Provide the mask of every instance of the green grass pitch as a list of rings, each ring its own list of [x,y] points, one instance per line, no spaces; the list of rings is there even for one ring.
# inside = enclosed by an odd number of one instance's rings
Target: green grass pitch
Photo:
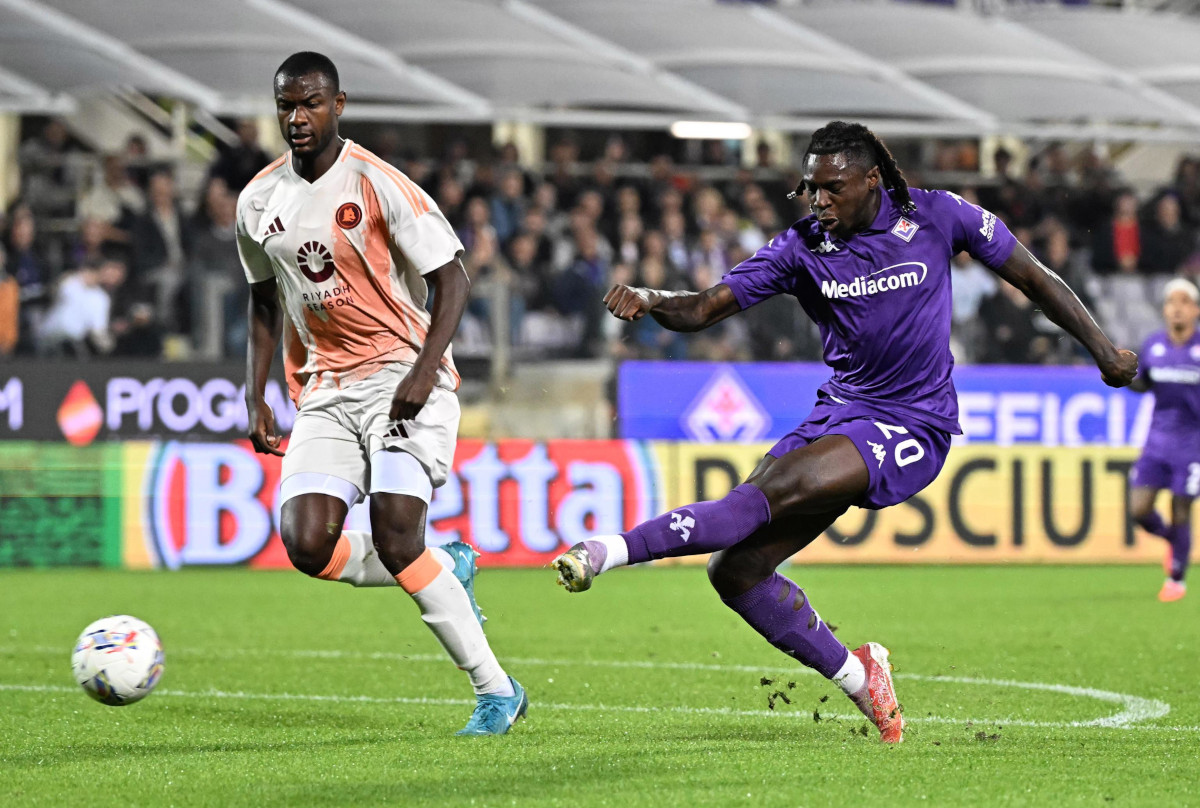
[[[493,647],[531,695],[530,716],[503,739],[456,739],[473,703],[465,677],[444,660],[409,599],[398,590],[365,590],[310,580],[296,573],[232,570],[138,573],[81,570],[0,572],[0,805],[291,806],[358,805],[764,806],[901,805],[1197,805],[1200,770],[1200,594],[1165,606],[1154,599],[1162,575],[1148,567],[790,568],[823,616],[852,647],[871,639],[891,647],[899,695],[911,724],[903,746],[886,748],[834,687],[769,647],[715,598],[700,567],[618,570],[586,594],[568,595],[553,585],[549,570],[484,570],[476,583]],[[69,656],[75,636],[89,621],[108,613],[131,613],[153,624],[164,640],[167,667],[158,691],[137,705],[111,709],[90,701],[70,679]]]

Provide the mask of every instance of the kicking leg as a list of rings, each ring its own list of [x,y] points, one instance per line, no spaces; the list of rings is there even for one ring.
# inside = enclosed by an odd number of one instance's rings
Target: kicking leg
[[[570,591],[583,591],[590,587],[594,577],[615,567],[660,558],[712,553],[739,543],[778,517],[840,511],[861,500],[869,484],[869,473],[858,449],[847,436],[829,435],[778,457],[767,456],[744,484],[737,486],[723,499],[684,506],[642,524],[624,534],[597,537],[578,544],[552,562],[559,575],[559,582]]]
[[[714,554],[708,563],[709,578],[723,601],[776,648],[833,681],[878,728],[885,743],[900,743],[904,727],[891,676],[887,649],[876,643],[868,643],[853,651],[842,644],[819,616],[803,590],[775,569],[822,534],[845,509],[820,514],[779,519],[735,546]]]

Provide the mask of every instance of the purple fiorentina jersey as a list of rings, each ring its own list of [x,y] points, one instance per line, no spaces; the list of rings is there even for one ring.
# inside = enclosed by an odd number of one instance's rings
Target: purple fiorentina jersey
[[[1007,260],[1017,241],[995,215],[948,192],[910,189],[917,210],[904,214],[888,193],[882,193],[878,215],[869,227],[841,241],[822,231],[814,215],[803,218],[722,277],[743,310],[777,294],[792,294],[821,330],[824,361],[834,370],[832,377],[819,389],[838,400],[866,402],[886,411],[895,411],[952,433],[959,434],[957,396],[951,378],[953,359],[949,347],[952,307],[950,259],[964,249],[987,267],[998,268]]]
[[[1192,460],[1200,450],[1200,331],[1194,333],[1189,341],[1181,346],[1174,344],[1164,330],[1152,335],[1147,339],[1139,356],[1139,376],[1148,377],[1155,400],[1152,422],[1144,450],[1146,454],[1167,458],[1186,453]]]

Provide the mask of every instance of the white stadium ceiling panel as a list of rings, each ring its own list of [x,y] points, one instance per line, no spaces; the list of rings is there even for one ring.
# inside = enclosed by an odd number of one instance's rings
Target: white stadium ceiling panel
[[[487,100],[499,115],[544,122],[632,121],[640,114],[675,116],[693,112],[728,116],[744,112],[735,105],[669,75],[607,43],[589,37],[521,2],[486,0],[342,0],[334,4],[321,0],[287,0],[287,4],[319,17]]]
[[[197,101],[207,97],[206,88],[182,75],[163,70],[116,40],[90,32],[72,20],[47,9],[18,0],[0,0],[0,88],[14,105],[5,109],[17,112],[21,106],[16,101],[23,97],[35,107],[61,108],[68,93],[86,93],[105,88],[133,86],[152,92],[175,95]]]
[[[909,74],[996,116],[1008,128],[1047,126],[1074,127],[1118,127],[1131,133],[1140,128],[1170,127],[1188,129],[1200,126],[1200,110],[1165,95],[1133,75],[1019,24],[996,17],[985,17],[973,12],[893,3],[838,3],[821,2],[779,8],[779,14],[865,50]]]
[[[1082,8],[1051,11],[1031,11],[1016,18],[1022,25],[1062,42],[1094,58],[1105,61],[1188,104],[1200,108],[1200,18],[1164,13],[1136,13],[1117,9]]]
[[[613,42],[662,68],[746,107],[756,118],[816,118],[836,116],[983,121],[989,116],[960,101],[914,81],[886,65],[766,9],[724,5],[702,0],[530,0],[534,5],[586,31]]]
[[[470,107],[466,93],[448,93],[396,59],[336,41],[333,34],[322,38],[320,28],[304,18],[287,20],[265,4],[247,0],[210,0],[188,3],[153,0],[37,0],[41,4],[126,45],[146,57],[211,89],[215,97],[204,104],[214,113],[267,113],[273,108],[271,82],[275,70],[286,57],[297,50],[310,49],[326,52],[338,65],[343,84],[354,89],[355,98],[371,104],[385,105],[398,114]],[[473,114],[484,115],[487,108],[478,104]]]

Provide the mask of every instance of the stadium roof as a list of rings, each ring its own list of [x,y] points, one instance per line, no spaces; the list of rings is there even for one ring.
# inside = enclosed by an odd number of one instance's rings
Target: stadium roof
[[[1101,59],[1141,80],[1200,108],[1200,21],[1197,17],[1163,13],[1152,14],[1100,8],[1081,8],[1032,13],[1022,17],[1022,24],[1065,43],[1097,59]]]
[[[112,41],[143,57],[144,76],[121,82],[146,90],[162,92],[163,76],[188,76],[192,84],[184,93],[175,92],[217,114],[246,114],[272,111],[271,78],[278,65],[294,51],[306,48],[324,51],[336,62],[345,84],[354,87],[357,97],[388,106],[392,117],[438,118],[487,117],[487,105],[459,88],[440,81],[390,55],[343,38],[297,12],[282,16],[266,3],[241,0],[204,0],[200,2],[167,2],[157,0],[2,0],[0,2],[73,20],[79,30]],[[48,64],[58,59],[61,54],[56,50],[42,58]]]
[[[854,117],[895,129],[902,121],[970,121],[977,125],[992,122],[989,114],[909,77],[879,61],[767,9],[678,0],[530,0],[537,6],[636,53],[656,65],[742,104],[757,121],[784,128],[812,128],[835,116]]]
[[[664,126],[680,118],[741,121],[784,130],[806,130],[833,117],[860,118],[886,134],[951,135],[990,132],[1077,138],[1194,139],[1200,130],[1200,23],[1173,15],[1110,12],[1013,10],[1022,20],[899,2],[810,2],[764,6],[701,0],[284,0],[0,0],[0,110],[59,111],[76,95],[104,86],[183,98],[212,113],[230,115],[270,112],[270,75],[294,50],[317,49],[333,57],[353,100],[346,114],[388,120],[469,121],[514,120],[556,125],[610,127]]]
[[[1200,127],[1200,109],[1162,92],[1133,75],[1009,19],[989,17],[967,10],[879,2],[875,3],[823,3],[781,7],[780,13],[831,36],[865,49],[907,73],[992,114],[1017,133],[1029,132],[1103,136],[1144,136],[1161,129],[1160,134],[1186,136],[1183,132]]]
[[[743,118],[746,112],[738,106],[664,72],[620,49],[523,3],[486,0],[340,0],[336,4],[317,0],[293,0],[271,4],[282,10],[290,4],[464,88],[488,101],[497,117],[549,123],[668,123],[683,114],[701,114]]]

